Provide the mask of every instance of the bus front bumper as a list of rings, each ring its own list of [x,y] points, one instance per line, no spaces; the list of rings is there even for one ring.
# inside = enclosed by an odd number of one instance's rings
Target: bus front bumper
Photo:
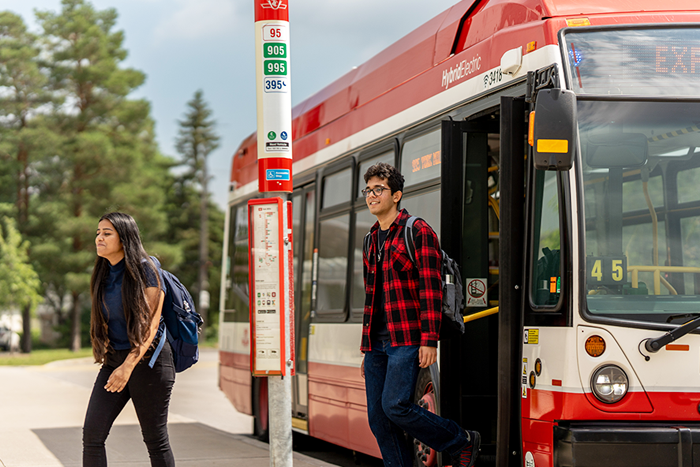
[[[611,424],[596,424],[572,423],[564,424],[560,422],[554,429],[554,467],[597,467],[604,466],[627,467],[672,467],[700,467],[700,424]]]

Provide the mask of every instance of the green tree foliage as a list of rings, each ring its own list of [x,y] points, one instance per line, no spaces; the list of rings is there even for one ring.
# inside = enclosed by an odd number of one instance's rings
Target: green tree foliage
[[[166,229],[167,221],[162,210],[164,195],[160,181],[168,167],[167,161],[158,154],[148,101],[128,99],[130,93],[144,82],[145,76],[140,71],[119,67],[127,53],[122,47],[123,33],[112,31],[118,14],[112,9],[98,11],[84,0],[63,0],[61,12],[36,12],[37,20],[43,30],[44,47],[50,58],[47,64],[51,89],[64,100],[64,105],[53,110],[52,119],[54,131],[60,135],[60,141],[38,169],[45,174],[38,217],[42,221],[36,234],[42,240],[36,243],[35,254],[49,289],[62,298],[66,292],[71,298],[71,348],[76,351],[81,345],[81,315],[88,306],[90,272],[95,257],[93,238],[98,218],[106,212],[117,210],[129,212],[139,221],[146,241],[153,241]]]
[[[123,48],[124,34],[115,30],[117,13],[114,9],[96,10],[87,0],[62,0],[60,10],[35,12],[40,33],[30,34],[21,18],[11,12],[0,12],[0,204],[0,213],[14,218],[24,242],[22,250],[38,275],[43,301],[55,311],[64,338],[60,341],[75,350],[87,343],[90,300],[89,281],[95,259],[94,234],[99,217],[115,209],[129,213],[138,221],[146,251],[159,257],[164,266],[177,274],[196,296],[200,265],[206,266],[214,310],[218,308],[219,284],[224,214],[211,203],[207,190],[206,157],[218,144],[211,117],[200,92],[195,95],[182,126],[177,150],[184,156],[180,164],[160,154],[156,141],[150,105],[146,100],[129,97],[146,79],[142,72],[122,66],[128,52]],[[171,172],[172,167],[185,164],[188,170],[178,176]],[[205,261],[200,261],[202,229],[205,234]],[[17,244],[14,234],[6,226],[3,232]],[[34,299],[23,306],[28,310],[36,305]]]
[[[5,92],[0,95],[1,138],[0,151],[8,169],[3,180],[4,198],[8,198],[8,190],[15,191],[9,197],[14,197],[20,229],[26,226],[29,209],[30,163],[37,148],[44,140],[39,123],[42,119],[33,119],[34,125],[30,125],[30,117],[38,112],[39,108],[52,100],[51,96],[45,88],[47,78],[41,71],[37,60],[40,50],[36,43],[36,36],[28,32],[22,18],[10,12],[0,12],[0,86]]]
[[[185,195],[198,187],[200,200],[199,207],[199,220],[198,224],[199,229],[198,249],[199,253],[196,264],[198,272],[195,290],[199,296],[198,305],[205,322],[205,331],[210,321],[208,311],[213,303],[208,303],[209,309],[203,304],[202,295],[212,291],[211,283],[214,279],[218,285],[220,275],[221,239],[217,243],[218,247],[214,245],[214,250],[210,250],[210,242],[211,236],[209,224],[211,204],[208,189],[209,178],[207,167],[207,156],[219,146],[219,136],[214,132],[215,122],[212,118],[212,113],[204,100],[202,91],[198,90],[191,101],[187,103],[188,109],[185,119],[179,122],[180,126],[179,135],[176,141],[176,149],[182,157],[182,163],[188,169],[179,181],[181,186],[180,194]],[[214,271],[217,277],[212,277],[210,271],[214,263],[210,252],[215,253],[216,265],[219,270]],[[214,212],[214,216],[220,218],[221,222],[215,221],[214,225],[218,227],[223,225],[222,213]],[[218,305],[218,293],[216,303]]]
[[[42,298],[40,294],[40,279],[30,264],[27,251],[29,246],[28,242],[24,240],[16,227],[16,222],[11,218],[4,216],[0,220],[0,310],[5,310],[11,308],[23,308],[28,307],[31,311],[41,302]]]
[[[21,17],[9,12],[0,12],[0,88],[4,91],[0,96],[0,157],[6,170],[0,176],[0,199],[14,203],[20,232],[23,236],[28,233],[30,190],[33,175],[32,164],[41,154],[43,149],[52,143],[52,133],[45,127],[45,119],[41,118],[40,110],[55,99],[46,87],[47,79],[40,66],[38,59],[40,52],[35,35],[29,33]],[[22,343],[23,352],[31,351],[30,305],[26,304],[23,308],[24,335]]]

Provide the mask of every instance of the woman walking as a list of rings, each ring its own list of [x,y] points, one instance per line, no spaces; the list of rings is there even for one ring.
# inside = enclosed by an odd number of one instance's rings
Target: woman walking
[[[101,467],[107,465],[105,442],[114,421],[131,398],[137,414],[152,466],[170,467],[175,465],[169,442],[167,428],[168,409],[175,373],[170,345],[166,342],[152,368],[147,364],[154,349],[160,324],[164,293],[158,270],[143,248],[137,224],[130,215],[116,212],[103,216],[99,221],[95,240],[97,256],[91,280],[91,336],[93,352],[96,362],[102,364],[92,392],[83,427],[83,467]]]

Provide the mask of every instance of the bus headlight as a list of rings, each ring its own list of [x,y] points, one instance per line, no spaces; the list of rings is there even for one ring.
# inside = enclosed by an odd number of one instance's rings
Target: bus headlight
[[[629,386],[629,382],[626,373],[620,367],[613,365],[605,365],[594,372],[591,381],[591,387],[596,398],[605,403],[615,403],[621,400],[627,393]]]

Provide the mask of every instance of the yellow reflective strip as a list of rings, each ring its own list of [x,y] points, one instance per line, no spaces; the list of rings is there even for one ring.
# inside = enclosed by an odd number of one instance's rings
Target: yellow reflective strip
[[[540,153],[568,153],[568,140],[550,139],[537,139],[537,151]]]

